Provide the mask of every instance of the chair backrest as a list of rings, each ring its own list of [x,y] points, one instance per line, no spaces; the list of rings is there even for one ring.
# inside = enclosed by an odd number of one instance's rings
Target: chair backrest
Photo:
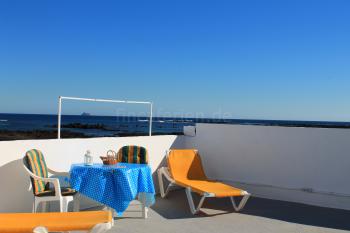
[[[192,149],[176,149],[170,151],[167,159],[170,172],[172,176],[175,180],[209,180],[205,174],[202,164],[200,156],[196,150]]]
[[[121,148],[119,150],[117,154],[118,158],[118,162],[131,163],[144,164],[148,164],[148,153],[146,149],[146,148],[140,146],[132,145],[127,145],[129,146],[124,146]]]
[[[40,177],[47,178],[48,176],[48,172],[45,160],[43,155],[41,151],[39,150],[34,149],[27,151],[25,156],[23,160],[25,166],[34,174]],[[31,176],[31,180],[33,188],[34,195],[40,194],[40,193],[44,192],[47,188],[47,183],[43,181],[38,180],[34,180]]]

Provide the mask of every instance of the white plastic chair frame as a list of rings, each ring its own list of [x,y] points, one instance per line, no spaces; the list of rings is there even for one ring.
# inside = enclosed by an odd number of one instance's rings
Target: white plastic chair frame
[[[139,196],[140,199],[138,200],[141,204],[141,209],[142,217],[143,219],[147,219],[148,217],[148,208],[144,205],[145,201],[144,198],[146,197],[142,196]]]
[[[113,222],[109,222],[107,223],[100,223],[94,226],[91,230],[85,232],[90,233],[103,233],[111,229],[113,225]],[[49,233],[48,229],[45,227],[39,226],[33,229],[33,233]],[[79,232],[81,232],[80,230]]]
[[[54,186],[55,195],[53,196],[44,196],[40,197],[34,195],[33,206],[32,212],[37,212],[37,209],[40,203],[42,203],[43,211],[45,211],[47,202],[54,201],[59,201],[60,205],[59,204],[60,212],[67,212],[68,210],[68,206],[69,202],[73,201],[73,211],[79,211],[79,194],[77,194],[69,196],[62,196],[60,183],[58,178],[48,178],[40,177],[31,172],[24,164],[23,167],[32,179],[52,183]],[[47,168],[49,173],[53,175],[60,176],[69,176],[69,173],[65,172],[58,172],[53,170],[49,168]]]
[[[171,187],[176,186],[176,181],[172,178],[168,167],[162,167],[157,170],[157,172],[159,185],[161,197],[165,198],[170,190]],[[215,197],[215,194],[211,193],[205,193],[202,195],[197,207],[195,205],[192,196],[192,191],[191,187],[185,187],[186,196],[189,204],[190,210],[192,214],[197,214],[202,206],[204,202],[207,197]],[[234,210],[238,212],[243,209],[248,200],[251,195],[251,194],[245,191],[242,191],[241,196],[242,194],[242,199],[238,205],[236,203],[234,197],[230,197],[231,202],[233,206]],[[163,178],[164,176],[169,183],[165,190],[164,186]],[[167,158],[169,154],[167,151]]]

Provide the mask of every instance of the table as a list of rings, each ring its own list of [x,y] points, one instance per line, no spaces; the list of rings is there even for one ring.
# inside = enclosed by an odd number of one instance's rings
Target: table
[[[70,171],[70,183],[71,187],[80,193],[115,210],[119,216],[126,210],[132,200],[138,199],[143,204],[143,217],[146,218],[147,208],[155,202],[155,191],[150,166],[143,164],[137,164],[119,163],[115,165],[92,164],[90,167],[83,164],[72,164]]]

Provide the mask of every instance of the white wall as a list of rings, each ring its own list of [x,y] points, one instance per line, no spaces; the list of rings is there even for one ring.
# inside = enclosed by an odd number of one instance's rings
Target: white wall
[[[195,137],[186,137],[185,144],[186,148],[198,148],[201,155],[208,176],[215,179],[219,179],[248,189],[253,195],[277,199],[338,208],[350,209],[350,130],[342,129],[298,128],[286,127],[254,126],[211,124],[197,124],[197,133]],[[300,189],[309,189],[315,193],[304,192]],[[341,195],[327,195],[331,193],[336,193]]]
[[[83,161],[83,156],[87,149],[91,150],[95,161],[99,162],[99,156],[105,154],[108,149],[117,150],[124,145],[133,144],[144,146],[149,150],[151,167],[153,172],[165,163],[164,152],[170,148],[198,148],[200,153],[208,176],[244,188],[256,196],[337,208],[350,209],[350,130],[336,129],[293,128],[285,127],[249,126],[210,124],[197,124],[196,137],[184,136],[163,136],[80,139],[6,141],[0,142],[0,212],[24,212],[31,211],[33,192],[28,190],[29,180],[22,167],[22,158],[27,150],[34,148],[42,150],[46,158],[48,166],[56,170],[69,171],[71,163],[79,163]],[[306,192],[300,189],[311,189],[312,193]],[[154,179],[156,187],[158,181]]]
[[[175,136],[154,136],[150,137],[132,137],[110,138],[74,139],[33,140],[5,141],[0,142],[0,212],[26,212],[31,211],[33,194],[31,190],[28,190],[30,182],[28,175],[24,171],[22,164],[22,159],[26,151],[33,148],[40,149],[44,155],[48,166],[54,170],[61,171],[69,171],[70,167],[72,163],[79,163],[83,162],[83,157],[87,149],[91,150],[95,162],[100,162],[99,156],[105,155],[107,150],[112,149],[116,151],[121,147],[125,145],[138,145],[146,147],[149,153],[149,161],[153,172],[157,169],[160,164],[164,162],[164,156],[167,150],[172,147],[182,147],[182,138]]]

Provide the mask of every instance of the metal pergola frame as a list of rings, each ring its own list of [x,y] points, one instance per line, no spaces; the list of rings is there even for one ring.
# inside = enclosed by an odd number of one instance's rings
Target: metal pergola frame
[[[76,100],[81,101],[100,102],[116,103],[133,104],[143,104],[150,105],[149,128],[149,136],[152,136],[152,128],[153,108],[153,103],[151,102],[139,101],[119,100],[101,99],[87,98],[73,97],[59,96],[58,107],[58,139],[62,138],[61,137],[61,125],[62,105],[62,100]]]

